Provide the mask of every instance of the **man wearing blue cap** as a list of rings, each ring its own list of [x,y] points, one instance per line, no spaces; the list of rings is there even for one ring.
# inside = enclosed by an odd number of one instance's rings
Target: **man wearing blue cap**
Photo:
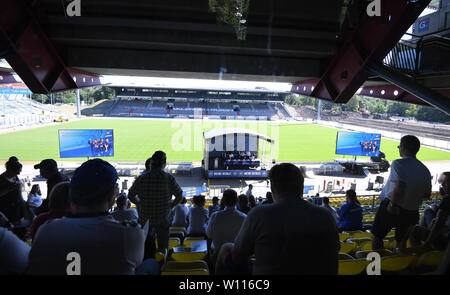
[[[51,220],[40,227],[36,234],[29,257],[29,268],[27,274],[77,274],[100,275],[134,274],[136,269],[143,261],[145,233],[136,222],[117,222],[108,212],[114,203],[118,192],[117,182],[118,176],[114,167],[104,160],[94,159],[86,162],[76,169],[70,184],[70,192],[72,200],[73,214],[64,218]]]

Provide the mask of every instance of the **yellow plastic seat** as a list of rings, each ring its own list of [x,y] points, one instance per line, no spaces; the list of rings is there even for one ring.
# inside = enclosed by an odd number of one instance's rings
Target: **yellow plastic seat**
[[[386,236],[395,236],[395,230],[391,230]]]
[[[345,242],[349,237],[350,239],[350,234],[345,232],[339,234],[339,238],[341,242]]]
[[[358,248],[359,251],[371,251],[372,249],[372,242],[373,241],[369,240],[361,243]],[[383,247],[386,249],[392,249],[391,246],[391,242],[388,240],[383,240]]]
[[[352,260],[341,260],[337,263],[339,263],[338,274],[341,275],[357,275],[362,273],[366,268],[369,262],[365,259],[354,259]]]
[[[184,227],[170,227],[169,230],[171,232],[182,232],[186,233],[186,228]]]
[[[349,254],[343,253],[339,253],[338,256],[338,260],[350,260],[355,259]]]
[[[176,237],[170,237],[169,240],[169,249],[173,249],[172,248],[180,246],[181,244],[180,238]]]
[[[206,261],[202,260],[196,260],[192,261],[168,261],[162,266],[161,271],[177,271],[194,270],[198,270],[203,269],[209,271],[208,265]]]
[[[381,271],[396,272],[404,270],[408,268],[414,261],[415,260],[415,256],[409,255],[407,256],[396,256],[382,257],[381,262]]]
[[[203,260],[206,256],[207,252],[206,251],[200,252],[190,252],[190,248],[186,248],[185,251],[175,252],[172,253],[171,258],[176,261],[188,261]]]
[[[165,252],[157,251],[155,254],[155,259],[158,263],[159,262],[165,263],[167,260],[167,255],[168,253],[166,248],[164,251]]]
[[[339,253],[349,254],[350,253],[354,252],[356,248],[357,244],[353,242],[345,242],[340,244],[340,248]]]
[[[202,269],[191,269],[193,270],[189,270],[171,271],[163,271],[162,270],[161,275],[210,275],[209,271]]]
[[[397,243],[395,239],[395,238],[391,240],[390,241],[390,249],[394,249],[397,248]],[[411,248],[411,244],[409,238],[406,243],[406,248]]]
[[[351,237],[353,239],[368,238],[372,238],[372,233],[368,232],[354,232]]]
[[[373,240],[372,239],[367,237],[365,238],[352,238],[348,239],[348,241],[356,243],[358,245],[360,245],[365,242]]]
[[[442,260],[444,255],[444,251],[432,251],[422,254],[418,259],[416,265],[416,267],[424,267],[422,266],[429,267],[435,267],[439,266]]]
[[[205,240],[204,238],[200,237],[186,237],[183,242],[183,246],[187,247],[191,247],[192,242],[196,242]]]
[[[359,259],[365,258],[367,257],[369,253],[375,252],[379,253],[381,257],[394,256],[394,254],[392,251],[385,249],[382,249],[374,251],[372,250],[368,250],[358,251],[355,253],[355,257]]]
[[[176,261],[186,261],[201,260],[205,258],[208,252],[207,245],[207,241],[202,238],[187,238],[184,242],[182,247],[175,247],[171,256],[172,259]],[[191,248],[193,242],[201,242],[200,247]]]

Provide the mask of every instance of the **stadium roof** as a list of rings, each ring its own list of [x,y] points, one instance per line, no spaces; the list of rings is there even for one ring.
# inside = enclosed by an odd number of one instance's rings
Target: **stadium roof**
[[[431,0],[430,5],[429,3],[428,7],[436,8],[439,8],[439,5],[441,0]]]
[[[267,89],[245,88],[240,88],[218,87],[220,86],[214,87],[209,87],[207,81],[206,81],[205,87],[195,86],[197,87],[191,87],[183,86],[185,87],[167,86],[150,86],[126,85],[119,85],[107,84],[106,86],[114,88],[127,88],[150,89],[159,89],[163,90],[164,89],[185,90],[208,91],[234,92],[245,92],[268,93],[290,93],[289,89],[284,90],[274,89]]]
[[[399,78],[384,81],[387,69],[376,67],[398,42],[424,9],[430,4],[431,0],[400,1],[386,0],[375,1],[359,0],[274,1],[270,0],[251,1],[251,5],[243,10],[228,10],[227,15],[220,15],[220,9],[214,12],[214,3],[224,4],[220,1],[171,0],[103,0],[81,1],[80,15],[70,16],[67,9],[68,1],[45,0],[29,1],[6,1],[0,12],[0,59],[4,57],[33,93],[48,93],[97,85],[101,85],[99,75],[111,75],[205,79],[216,80],[255,81],[293,83],[292,92],[340,103],[347,103],[362,85],[368,86],[367,82],[400,85]],[[409,99],[406,95],[400,94],[401,101],[417,103],[424,101],[442,109],[449,110],[447,101],[433,92],[429,95],[422,95],[416,84],[426,82],[419,81],[407,90],[422,97]],[[375,16],[368,12],[369,3],[380,3],[382,13]],[[397,96],[393,96],[389,96],[379,96],[388,99],[399,100]]]
[[[0,84],[0,94],[32,94],[32,93],[27,87],[24,83],[9,83],[7,84]]]
[[[218,129],[214,129],[203,133],[205,139],[211,139],[211,138],[225,135],[230,134],[247,134],[251,135],[256,136],[260,139],[262,139],[272,143],[274,143],[274,139],[272,139],[263,134],[254,131],[241,128],[222,128]]]

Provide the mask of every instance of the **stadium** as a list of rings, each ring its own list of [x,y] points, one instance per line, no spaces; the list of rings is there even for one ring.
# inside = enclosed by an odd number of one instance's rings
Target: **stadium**
[[[248,20],[254,27],[220,25],[216,28],[214,13],[208,16],[211,27],[202,29],[195,10],[206,12],[201,5],[189,8],[179,1],[155,5],[154,21],[139,19],[140,1],[130,1],[130,10],[116,20],[114,11],[120,1],[114,1],[101,12],[102,4],[82,4],[88,16],[61,17],[48,0],[40,4],[47,9],[47,20],[30,24],[32,30],[19,38],[35,55],[26,55],[14,44],[21,17],[36,17],[38,8],[12,2],[5,5],[17,16],[15,20],[0,13],[6,21],[0,24],[0,41],[4,41],[7,54],[0,50],[0,160],[5,181],[0,188],[0,198],[11,193],[2,191],[12,182],[8,167],[19,160],[21,170],[14,180],[20,184],[21,207],[27,208],[25,214],[15,221],[6,201],[0,204],[1,224],[19,239],[21,252],[37,248],[35,241],[52,222],[39,224],[41,232],[36,232],[33,223],[44,211],[29,205],[33,187],[38,186],[42,204],[50,201],[49,176],[42,172],[44,159],[54,159],[58,173],[67,177],[68,185],[72,178],[78,179],[78,168],[94,159],[106,160],[117,173],[117,195],[129,195],[129,210],[145,211],[138,201],[145,193],[135,194],[137,183],[152,171],[146,166],[157,162],[156,151],[163,151],[167,157],[161,170],[180,187],[189,212],[202,207],[207,213],[215,198],[225,202],[231,189],[237,194],[233,210],[241,211],[240,197],[258,201],[245,216],[257,207],[276,205],[280,199],[270,200],[273,187],[269,174],[288,162],[297,168],[303,179],[301,198],[313,208],[324,207],[327,201],[338,216],[349,203],[348,191],[354,191],[361,213],[359,229],[338,227],[338,250],[335,254],[335,271],[325,272],[311,266],[312,260],[297,258],[295,268],[285,256],[275,273],[261,271],[261,264],[271,261],[255,248],[246,261],[257,274],[328,274],[365,276],[372,274],[393,275],[443,274],[448,271],[450,253],[447,245],[422,245],[411,238],[419,222],[410,225],[400,247],[398,239],[400,225],[391,227],[381,239],[382,249],[373,249],[375,237],[373,232],[376,216],[384,205],[381,195],[386,194],[393,182],[393,161],[402,158],[403,137],[411,134],[421,142],[417,158],[429,172],[431,193],[416,210],[422,223],[432,208],[440,208],[449,192],[445,190],[445,174],[450,166],[450,143],[448,69],[448,24],[441,25],[439,15],[450,12],[450,1],[416,1],[417,8],[380,1],[397,20],[390,31],[379,30],[381,41],[376,44],[361,37],[363,33],[376,31],[376,20],[364,17],[360,19],[368,27],[361,27],[360,38],[349,35],[335,44],[331,23],[342,21],[338,35],[348,33],[344,26],[351,26],[338,15],[349,17],[354,13],[362,13],[362,1],[338,1],[327,8],[308,3],[307,10],[322,17],[308,26],[298,25],[283,5],[277,6],[273,37],[276,45],[271,53],[263,41],[266,11],[263,4],[250,4]],[[224,272],[217,266],[218,252],[208,226],[211,221],[209,213],[201,232],[192,231],[193,222],[180,226],[171,212],[167,247],[158,247],[162,235],[154,224],[154,253],[148,257],[148,234],[145,238],[144,260],[154,262],[160,275],[206,275],[227,274],[231,277],[242,273]],[[356,96],[383,100],[385,110],[391,105],[385,101],[414,106],[415,111],[422,107],[438,110],[445,116],[443,122],[415,119],[410,116],[380,115],[360,107],[344,110]],[[31,257],[23,260],[27,270],[0,263],[0,274],[55,274],[29,266],[46,259]],[[303,251],[317,252],[325,245],[286,246],[290,255]],[[92,103],[87,102],[90,89],[109,89],[110,95],[103,94]],[[315,101],[312,105],[289,103],[287,97],[294,94],[298,101],[307,97]],[[346,53],[349,49],[356,50],[365,63],[356,65]],[[57,97],[73,95],[76,103],[54,103]],[[152,28],[155,40],[145,40],[144,28]],[[411,25],[413,32],[411,41],[400,40]],[[413,56],[404,48],[418,38]],[[112,274],[95,265],[91,274]],[[120,210],[118,201],[110,206],[108,214]],[[118,36],[112,36],[106,26],[116,26]],[[438,66],[432,56],[438,56],[447,61]],[[187,17],[177,18],[176,10],[187,11]],[[376,253],[379,265],[372,269],[372,257]],[[52,219],[69,219],[73,211]],[[236,1],[238,8],[247,6],[249,1]],[[49,103],[40,102],[37,95],[45,95]],[[223,57],[218,68],[214,54]],[[425,19],[430,32],[421,31]],[[92,35],[82,30],[92,25]],[[40,44],[33,44],[33,38],[42,38]],[[143,232],[149,228],[139,219]],[[245,231],[239,224],[238,232],[240,237]],[[220,36],[213,37],[210,30],[216,30]],[[425,9],[433,12],[419,17]],[[12,247],[1,252],[15,253]],[[197,205],[199,195],[205,201]],[[78,246],[89,252],[90,247]],[[45,78],[40,71],[48,71]],[[173,35],[163,33],[172,30]]]

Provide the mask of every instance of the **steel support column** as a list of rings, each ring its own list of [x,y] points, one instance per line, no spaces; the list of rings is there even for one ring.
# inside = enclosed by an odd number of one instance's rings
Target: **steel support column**
[[[331,60],[320,79],[301,81],[293,85],[291,92],[323,99],[327,99],[336,103],[344,103],[348,102],[367,79],[368,75],[363,69],[365,65],[372,61],[381,61],[402,37],[402,36],[418,17],[431,1],[429,0],[419,0],[415,1],[399,0],[380,0],[381,4],[381,16],[376,16],[370,17],[365,13],[366,6],[362,4],[356,12],[359,14],[359,19],[353,23],[346,22],[346,29],[343,30],[342,45],[339,51]],[[360,1],[359,4],[367,2]]]
[[[449,115],[450,115],[450,98],[430,89],[419,84],[412,79],[386,66],[380,63],[372,63],[367,65],[367,70],[371,73],[376,75],[394,84],[417,97],[421,100],[438,109],[439,109]]]
[[[57,51],[42,29],[33,12],[29,6],[30,1],[22,0],[0,0],[0,5],[2,8],[0,11],[0,43],[6,44],[8,49],[0,58],[4,57],[32,92],[46,94],[58,91],[63,91],[83,87],[93,86],[101,84],[98,76],[92,74],[71,69],[67,67]]]
[[[75,90],[76,94],[76,107],[77,117],[79,118],[81,117],[80,110],[80,94],[79,89],[77,89]]]

